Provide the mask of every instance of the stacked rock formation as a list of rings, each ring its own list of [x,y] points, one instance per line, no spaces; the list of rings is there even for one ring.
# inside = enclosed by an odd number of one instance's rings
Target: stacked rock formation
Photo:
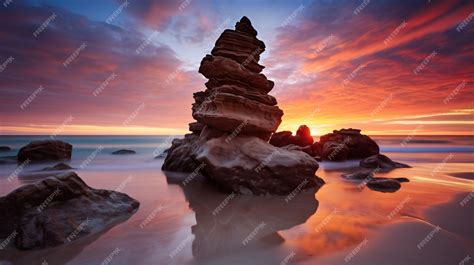
[[[190,124],[191,134],[187,134],[184,139],[174,140],[163,165],[164,170],[189,172],[202,169],[201,173],[227,190],[240,193],[267,194],[265,193],[288,194],[304,182],[304,188],[319,187],[323,181],[314,176],[319,164],[304,152],[285,150],[271,145],[267,142],[280,124],[283,111],[278,108],[276,99],[268,94],[275,84],[260,73],[264,67],[258,63],[261,54],[265,49],[265,44],[256,37],[257,33],[248,18],[244,17],[236,25],[234,30],[225,30],[216,42],[211,54],[204,57],[198,71],[208,79],[205,91],[194,93],[195,102],[192,107],[192,116],[197,121]]]

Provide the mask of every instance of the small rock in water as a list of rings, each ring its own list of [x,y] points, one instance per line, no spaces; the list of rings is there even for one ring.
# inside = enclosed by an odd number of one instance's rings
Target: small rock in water
[[[59,163],[57,164],[52,167],[48,167],[41,169],[44,171],[50,171],[61,170],[65,170],[74,169],[67,164],[65,163]]]
[[[8,146],[0,146],[0,152],[6,152],[11,151],[11,148]]]
[[[33,141],[28,144],[20,149],[17,156],[17,159],[20,163],[25,161],[36,162],[41,162],[63,160],[70,160],[72,151],[72,145],[68,143],[62,141],[56,140],[42,140],[40,141]]]
[[[396,162],[391,160],[391,159],[386,156],[382,154],[377,154],[372,156],[371,156],[360,161],[360,167],[371,168],[391,169],[396,168],[410,168],[410,166],[405,164]]]
[[[386,192],[394,192],[400,189],[401,185],[400,182],[394,179],[376,178],[372,178],[374,179],[370,179],[367,183],[367,187],[368,187],[373,190],[377,191]]]
[[[117,155],[135,154],[137,153],[134,150],[122,149],[120,150],[119,150],[112,152],[112,154]]]

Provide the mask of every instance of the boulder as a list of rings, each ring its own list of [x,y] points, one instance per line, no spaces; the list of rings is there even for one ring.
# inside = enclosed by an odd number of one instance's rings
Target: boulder
[[[0,152],[7,152],[13,150],[8,146],[0,146]]]
[[[192,172],[198,165],[191,157],[196,147],[196,143],[199,137],[198,135],[194,134],[186,134],[183,139],[174,139],[171,146],[168,151],[164,162],[162,166],[162,170],[172,171],[187,172]]]
[[[351,159],[362,159],[379,153],[379,147],[375,141],[366,135],[361,134],[359,130],[350,128],[348,129],[334,130],[333,133],[327,134],[320,137],[320,141],[314,144],[313,145],[313,149],[314,155],[320,155],[324,160],[341,161]]]
[[[31,162],[41,162],[63,160],[70,160],[72,151],[72,145],[68,143],[62,141],[56,140],[42,140],[40,141],[34,141],[21,148],[18,153],[17,158],[18,162],[23,162],[27,160]]]
[[[46,167],[41,170],[43,171],[51,171],[68,170],[73,169],[72,167],[65,163],[59,163],[57,164],[52,167]]]
[[[210,179],[226,190],[241,194],[254,194],[258,195],[267,194],[287,195],[297,189],[319,188],[325,182],[314,174],[319,166],[315,160],[304,152],[287,150],[273,146],[264,141],[259,138],[250,136],[237,136],[231,141],[226,141],[227,137],[225,135],[220,137],[211,139],[198,147],[193,157],[204,165],[203,174]]]
[[[122,155],[135,154],[137,153],[133,150],[123,149],[118,150],[111,153],[114,155]]]
[[[136,212],[139,206],[139,202],[122,193],[106,190],[94,189],[86,185],[80,177],[74,172],[69,172],[63,174],[50,177],[35,183],[23,186],[0,198],[0,238],[6,238],[13,235],[15,246],[20,249],[35,249],[55,246],[70,242],[88,235],[97,233],[129,217]]]
[[[391,159],[386,156],[382,154],[377,154],[372,156],[371,156],[360,161],[360,167],[369,168],[394,169],[392,168],[410,168],[410,166],[405,164],[396,162],[391,160]]]
[[[394,192],[400,189],[401,185],[400,182],[394,179],[376,178],[374,178],[369,180],[366,184],[369,188],[376,191],[387,192]]]
[[[270,140],[270,144],[278,147],[282,147],[288,145],[295,145],[303,147],[312,145],[314,141],[311,135],[310,129],[305,125],[301,125],[298,129],[295,136],[292,135],[292,132],[286,131],[277,132],[273,134]],[[313,155],[310,147],[306,152],[311,155]]]
[[[362,169],[355,172],[349,173],[348,173],[341,175],[342,178],[350,180],[362,180],[370,178],[373,178],[376,172],[376,168],[375,170],[369,169]]]

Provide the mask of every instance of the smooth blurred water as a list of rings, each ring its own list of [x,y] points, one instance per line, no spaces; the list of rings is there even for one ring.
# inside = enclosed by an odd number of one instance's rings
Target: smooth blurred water
[[[130,219],[96,235],[84,238],[58,247],[32,251],[19,251],[13,248],[0,251],[0,264],[41,264],[44,260],[48,264],[101,264],[116,247],[122,251],[109,264],[188,264],[192,265],[227,264],[279,264],[292,253],[296,253],[288,264],[345,264],[344,258],[366,239],[368,243],[350,264],[457,264],[468,254],[473,255],[474,232],[472,228],[474,200],[465,206],[459,205],[474,188],[474,181],[464,177],[455,177],[452,173],[466,174],[473,171],[472,137],[449,136],[416,136],[403,147],[404,137],[384,136],[373,137],[381,147],[381,151],[394,160],[409,164],[413,168],[402,168],[378,175],[385,177],[406,177],[411,180],[395,193],[376,192],[340,177],[342,173],[356,170],[359,161],[321,162],[316,174],[327,182],[316,194],[303,192],[287,203],[284,196],[257,197],[253,196],[234,196],[220,213],[214,216],[213,212],[229,196],[198,176],[188,185],[182,185],[189,174],[160,171],[163,160],[155,157],[171,145],[172,136],[66,136],[56,138],[73,144],[72,160],[68,162],[85,182],[93,188],[119,190],[138,200],[141,208]],[[4,195],[18,187],[44,178],[37,170],[56,163],[29,164],[10,182],[9,177],[18,169],[18,164],[0,165],[0,195]],[[0,156],[16,155],[18,149],[33,140],[45,139],[45,136],[0,136],[0,145],[9,145],[13,151],[1,153]],[[421,252],[416,246],[438,224],[443,230]],[[267,224],[247,246],[240,243],[263,221]],[[131,155],[111,155],[118,149],[132,149],[138,153]],[[395,211],[394,218],[386,218]],[[84,161],[91,161],[83,167]],[[94,159],[87,160],[95,153]]]

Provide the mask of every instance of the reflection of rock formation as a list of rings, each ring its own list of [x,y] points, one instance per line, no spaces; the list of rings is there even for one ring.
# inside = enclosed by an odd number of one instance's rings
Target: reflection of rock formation
[[[257,32],[247,17],[243,17],[235,26],[235,30],[228,29],[224,31],[216,42],[211,54],[204,57],[198,71],[210,80],[206,84],[206,90],[194,93],[195,102],[192,107],[192,116],[197,121],[190,124],[191,134],[187,134],[183,140],[174,140],[161,169],[174,171],[191,172],[201,165],[206,176],[225,189],[238,193],[269,194],[288,194],[302,183],[304,189],[322,186],[323,181],[314,175],[319,166],[313,158],[301,151],[286,150],[270,145],[267,141],[280,125],[283,112],[277,105],[276,99],[268,94],[275,84],[261,73],[264,67],[258,63],[266,45],[257,38]]]
[[[269,239],[283,239],[278,235],[278,231],[289,229],[295,226],[305,223],[308,218],[316,212],[319,203],[315,198],[314,189],[292,194],[288,197],[282,196],[261,197],[222,193],[201,176],[197,176],[188,182],[184,180],[190,176],[186,174],[166,173],[168,183],[188,183],[181,186],[191,209],[195,211],[196,223],[191,230],[195,237],[192,248],[194,257],[203,258],[209,255],[223,254],[238,251],[242,248],[252,248],[260,244],[270,244]]]

